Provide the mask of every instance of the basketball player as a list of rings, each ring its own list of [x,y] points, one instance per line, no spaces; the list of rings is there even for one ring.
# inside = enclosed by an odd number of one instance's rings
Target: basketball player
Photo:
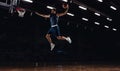
[[[50,21],[51,27],[46,35],[46,38],[50,44],[51,48],[51,51],[54,49],[55,45],[52,41],[51,36],[53,35],[54,36],[59,40],[65,40],[69,42],[70,43],[72,43],[71,39],[70,38],[70,37],[61,36],[59,27],[58,23],[59,17],[67,14],[69,7],[69,5],[67,4],[63,4],[62,6],[65,10],[66,8],[66,11],[62,13],[56,13],[56,9],[52,9],[51,12],[51,14],[47,15],[41,14],[37,12],[35,12],[36,14],[45,18],[50,18]]]

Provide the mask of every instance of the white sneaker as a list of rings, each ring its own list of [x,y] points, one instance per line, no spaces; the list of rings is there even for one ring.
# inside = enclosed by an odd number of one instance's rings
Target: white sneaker
[[[71,38],[69,37],[67,37],[66,40],[67,41],[71,44],[72,42]]]
[[[51,47],[51,51],[54,49],[55,45],[56,44],[51,43],[50,45]]]

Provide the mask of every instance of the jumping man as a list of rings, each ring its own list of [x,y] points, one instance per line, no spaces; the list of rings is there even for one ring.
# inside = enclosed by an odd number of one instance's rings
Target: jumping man
[[[51,12],[51,14],[47,15],[41,14],[37,12],[35,12],[36,14],[45,18],[50,18],[50,21],[51,27],[46,35],[46,38],[50,44],[51,50],[52,51],[54,49],[55,45],[52,41],[51,36],[53,35],[59,40],[65,40],[69,42],[71,45],[72,42],[70,38],[70,37],[61,36],[59,27],[58,23],[59,17],[67,14],[69,7],[68,3],[67,5],[64,4],[62,5],[65,10],[66,8],[66,11],[62,13],[56,13],[56,9],[52,9]]]

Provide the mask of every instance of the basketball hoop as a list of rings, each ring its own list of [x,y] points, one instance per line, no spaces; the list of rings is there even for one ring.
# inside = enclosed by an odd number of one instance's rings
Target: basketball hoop
[[[16,9],[18,13],[19,18],[20,17],[24,17],[24,16],[26,12],[26,10],[22,8],[16,8]]]

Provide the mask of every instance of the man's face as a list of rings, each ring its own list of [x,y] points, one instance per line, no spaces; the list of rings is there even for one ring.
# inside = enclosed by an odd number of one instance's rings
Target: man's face
[[[52,14],[56,14],[56,10],[52,9],[51,12]]]

